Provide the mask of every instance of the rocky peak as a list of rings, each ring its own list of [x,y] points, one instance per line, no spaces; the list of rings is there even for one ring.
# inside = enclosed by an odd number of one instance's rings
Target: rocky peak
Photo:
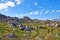
[[[24,16],[23,19],[30,20],[31,20],[28,16]]]

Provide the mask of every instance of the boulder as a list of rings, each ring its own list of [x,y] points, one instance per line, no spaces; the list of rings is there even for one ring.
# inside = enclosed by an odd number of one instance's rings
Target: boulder
[[[11,33],[7,34],[3,37],[8,38],[14,38],[18,37],[14,34],[16,33]]]

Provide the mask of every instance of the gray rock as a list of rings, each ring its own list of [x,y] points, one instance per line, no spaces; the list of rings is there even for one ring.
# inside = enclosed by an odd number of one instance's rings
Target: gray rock
[[[7,34],[3,37],[6,38],[14,38],[18,37],[14,34],[16,33],[10,33],[8,34]]]

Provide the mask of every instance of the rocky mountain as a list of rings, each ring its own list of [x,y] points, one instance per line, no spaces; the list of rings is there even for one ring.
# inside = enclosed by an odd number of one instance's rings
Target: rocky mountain
[[[6,19],[7,17],[7,16],[0,14],[0,21],[2,21]]]
[[[43,23],[44,24],[45,22],[45,25],[50,25],[48,26],[53,25],[58,25],[59,24],[60,26],[60,19],[48,20],[44,20],[32,19],[27,16],[22,17],[24,18],[20,18],[14,17],[6,16],[0,13],[0,21],[4,21],[5,22],[9,25],[14,27],[19,26],[21,26],[21,23],[29,23],[27,22],[36,23]]]
[[[19,23],[26,22],[31,22],[36,21],[37,23],[38,19],[37,20],[33,19],[31,19],[27,16],[22,17],[24,18],[20,18],[14,17],[6,16],[0,13],[0,21],[6,21],[7,23],[7,21]]]

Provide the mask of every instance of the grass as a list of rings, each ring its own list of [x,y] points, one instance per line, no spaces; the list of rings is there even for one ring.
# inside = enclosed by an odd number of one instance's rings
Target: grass
[[[55,36],[54,40],[60,40],[60,27],[49,27],[41,23],[22,23],[23,25],[27,25],[33,27],[35,27],[39,25],[42,25],[48,29],[46,29],[36,28],[35,30],[28,33],[26,33],[26,32],[21,30],[18,28],[13,28],[16,30],[12,30],[14,29],[8,26],[8,25],[3,22],[0,22],[0,39],[2,39],[3,40],[4,36],[8,33],[14,32],[17,36],[19,40],[20,37],[20,39],[23,38],[27,38],[25,39],[31,38],[29,39],[31,40],[31,39],[34,40],[35,37],[38,36],[40,37],[38,38],[42,38],[40,39],[45,40],[45,36],[46,38],[47,34],[51,34],[55,35]],[[29,33],[30,36],[28,36]],[[57,33],[58,37],[56,35]],[[53,36],[49,36],[51,37]],[[46,40],[48,40],[47,38]],[[48,30],[49,30],[49,31],[48,32]],[[50,39],[51,39],[52,38],[50,38]]]

